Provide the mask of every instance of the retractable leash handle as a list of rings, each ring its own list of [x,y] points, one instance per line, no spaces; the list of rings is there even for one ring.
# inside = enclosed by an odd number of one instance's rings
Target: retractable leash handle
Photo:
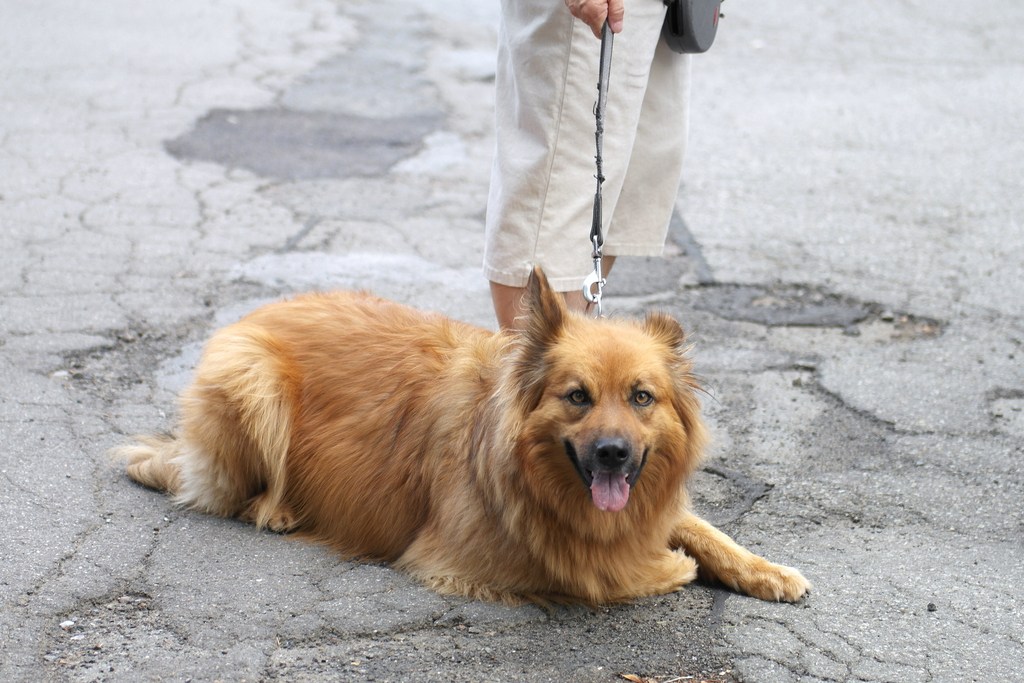
[[[606,282],[602,270],[603,226],[602,203],[602,185],[605,179],[603,175],[603,140],[604,124],[612,51],[613,34],[606,20],[602,30],[599,70],[598,97],[595,109],[596,129],[595,133],[596,151],[596,185],[590,241],[593,247],[592,256],[594,267],[593,272],[585,279],[582,292],[586,301],[596,305],[596,313],[599,318],[603,313],[602,302],[603,288]]]
[[[705,52],[711,47],[715,39],[720,18],[725,16],[719,11],[723,0],[664,0],[667,9],[663,27],[662,36],[669,48],[675,52],[685,54],[697,54]]]

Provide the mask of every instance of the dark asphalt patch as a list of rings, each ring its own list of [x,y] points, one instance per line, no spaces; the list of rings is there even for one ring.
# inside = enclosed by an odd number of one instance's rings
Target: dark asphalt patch
[[[726,319],[758,323],[767,326],[849,327],[881,312],[876,305],[859,301],[816,288],[798,285],[776,285],[772,286],[725,284],[700,287],[696,292],[695,307],[715,314]]]
[[[831,292],[826,289],[798,284],[749,285],[743,284],[712,284],[691,288],[692,306],[727,320],[750,322],[770,327],[801,327],[840,328],[857,335],[859,325],[877,321],[892,328],[891,339],[896,340],[937,337],[942,333],[944,325],[941,321],[905,313],[894,313],[878,303],[864,301]]]
[[[383,174],[396,163],[422,150],[423,138],[442,124],[441,116],[434,113],[399,116],[392,118],[372,118],[337,112],[307,112],[276,108],[249,111],[216,109],[199,120],[193,130],[165,144],[166,149],[177,158],[210,161],[231,168],[244,168],[264,177],[289,181],[321,178],[370,177]]]

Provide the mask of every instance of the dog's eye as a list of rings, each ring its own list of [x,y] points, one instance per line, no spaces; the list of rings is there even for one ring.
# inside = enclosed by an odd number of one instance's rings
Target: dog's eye
[[[634,392],[632,399],[634,404],[642,407],[651,405],[654,401],[654,396],[649,392],[642,390],[638,390]]]
[[[576,389],[567,394],[566,398],[571,404],[579,406],[585,405],[590,402],[589,397],[585,391],[581,389]]]

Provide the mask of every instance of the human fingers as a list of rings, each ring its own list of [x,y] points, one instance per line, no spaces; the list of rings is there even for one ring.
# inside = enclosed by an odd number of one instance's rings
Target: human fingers
[[[608,7],[607,20],[610,28],[613,33],[618,33],[622,31],[625,11],[624,4],[624,0],[608,0]]]
[[[602,28],[609,15],[609,5],[611,0],[565,0],[566,5],[572,15],[590,27],[595,37],[600,37]],[[621,0],[613,0],[621,4]]]

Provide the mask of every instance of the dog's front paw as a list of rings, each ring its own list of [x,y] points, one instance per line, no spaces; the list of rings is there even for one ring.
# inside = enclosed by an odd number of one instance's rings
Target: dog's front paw
[[[795,602],[800,600],[810,592],[812,585],[797,569],[772,563],[759,557],[756,562],[741,576],[735,577],[736,588],[750,596],[769,601],[780,601]]]

